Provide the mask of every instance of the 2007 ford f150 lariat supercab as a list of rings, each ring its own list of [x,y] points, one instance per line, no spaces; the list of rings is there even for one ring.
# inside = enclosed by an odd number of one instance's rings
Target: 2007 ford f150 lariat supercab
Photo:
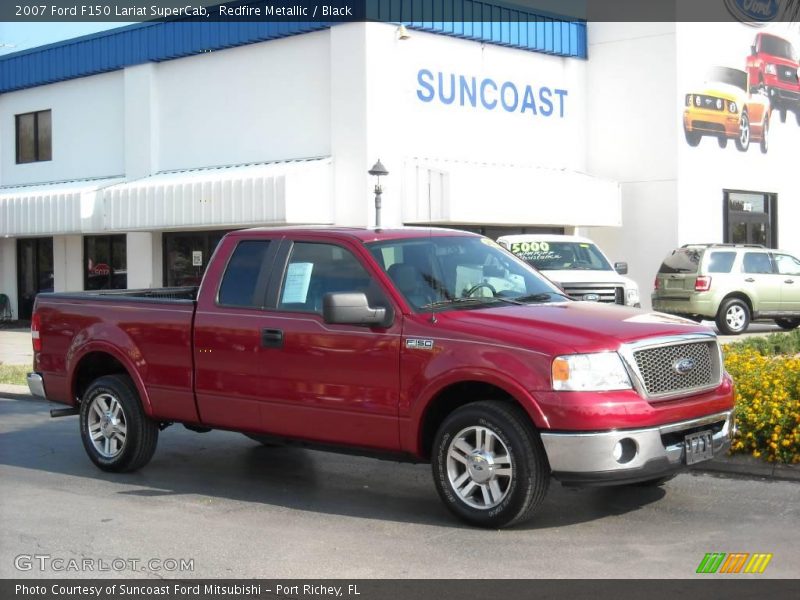
[[[283,228],[239,231],[226,236],[217,249],[199,288],[38,295],[33,318],[34,370],[28,377],[32,393],[69,406],[56,414],[79,414],[81,440],[91,460],[104,471],[129,471],[144,466],[153,456],[160,429],[173,422],[200,431],[216,428],[238,431],[265,443],[296,443],[432,463],[435,486],[448,509],[468,522],[491,528],[525,520],[545,495],[551,476],[566,484],[659,483],[686,466],[708,459],[727,448],[733,431],[733,384],[723,367],[717,339],[706,328],[679,318],[623,307],[573,301],[524,262],[485,237],[451,230],[406,229],[392,230]]]

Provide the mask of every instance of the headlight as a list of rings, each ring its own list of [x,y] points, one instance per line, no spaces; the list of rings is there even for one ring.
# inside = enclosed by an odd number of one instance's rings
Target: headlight
[[[626,290],[626,305],[632,306],[640,303],[640,297],[638,288],[632,288]]]
[[[692,102],[692,96],[691,94],[687,94],[686,97],[686,106],[691,106]]]
[[[632,385],[630,379],[619,355],[615,352],[568,355],[556,357],[552,364],[552,381],[553,389],[557,391],[602,391],[631,389]]]
[[[730,112],[732,113],[736,113],[737,111],[737,106],[735,102],[730,102],[728,107]]]
[[[721,99],[717,99],[715,105],[717,109],[718,110],[722,110],[723,106],[723,103]]]
[[[700,96],[695,96],[694,101],[696,106],[699,107],[701,106],[702,101]]]
[[[765,72],[768,74],[772,75],[776,75],[777,73],[777,68],[775,64],[767,64],[765,68]]]

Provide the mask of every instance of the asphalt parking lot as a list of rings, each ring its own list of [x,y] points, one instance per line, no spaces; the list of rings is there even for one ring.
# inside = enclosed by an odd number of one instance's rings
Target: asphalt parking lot
[[[141,473],[110,475],[97,470],[83,453],[76,417],[49,419],[49,403],[22,397],[0,401],[0,577],[229,577],[308,578],[690,578],[707,552],[766,552],[775,555],[763,575],[746,577],[800,577],[800,551],[796,526],[800,521],[800,483],[723,477],[700,473],[684,473],[661,488],[566,489],[555,482],[535,518],[523,527],[496,532],[465,527],[448,514],[435,493],[428,467],[289,448],[263,448],[239,434],[223,432],[196,434],[176,425],[163,432],[155,458]],[[14,567],[19,555],[94,561],[95,569],[118,558],[137,561],[137,568],[96,573],[42,570],[35,558],[26,572]],[[144,565],[151,560],[194,560],[191,573]]]

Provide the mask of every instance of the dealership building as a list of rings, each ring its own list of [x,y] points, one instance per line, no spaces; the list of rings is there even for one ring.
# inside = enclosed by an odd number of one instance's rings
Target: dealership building
[[[697,242],[757,242],[800,254],[799,116],[775,110],[768,116],[769,145],[753,136],[746,150],[713,134],[691,139],[683,130],[687,99],[710,94],[704,71],[717,65],[744,69],[755,36],[768,30],[798,47],[798,24],[776,23],[761,27],[737,23],[585,23],[505,9],[499,22],[341,23],[167,23],[139,24],[0,57],[0,293],[9,296],[14,318],[29,318],[36,292],[113,288],[139,288],[197,284],[221,235],[243,227],[310,224],[367,226],[375,223],[374,178],[367,172],[379,158],[390,173],[382,178],[382,226],[431,225],[470,229],[492,237],[525,232],[577,233],[593,238],[613,260],[627,261],[647,308],[653,279],[662,258],[676,246]],[[743,90],[742,107],[763,93]]]

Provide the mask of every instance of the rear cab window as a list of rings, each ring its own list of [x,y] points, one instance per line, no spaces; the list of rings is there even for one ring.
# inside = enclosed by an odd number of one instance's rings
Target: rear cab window
[[[228,263],[220,284],[217,300],[218,305],[251,308],[264,308],[267,285],[270,268],[269,262],[266,260],[271,241],[267,240],[243,240],[238,243]]]

